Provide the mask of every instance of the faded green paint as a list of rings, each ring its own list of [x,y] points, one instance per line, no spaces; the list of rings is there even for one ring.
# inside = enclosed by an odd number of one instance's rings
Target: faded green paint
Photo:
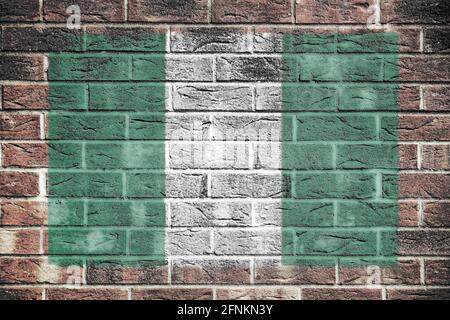
[[[165,192],[165,112],[167,95],[165,85],[165,35],[144,33],[141,38],[136,35],[111,34],[104,30],[104,35],[98,32],[85,34],[85,50],[97,52],[59,53],[49,53],[49,98],[50,110],[48,120],[49,158],[48,187],[49,198],[48,207],[49,224],[48,247],[51,262],[59,265],[88,264],[116,263],[131,266],[154,266],[165,264],[165,232],[166,220],[164,196]],[[135,126],[136,118],[154,116],[161,120],[157,126],[152,127],[150,140],[148,130]],[[153,82],[131,82],[136,76],[144,80],[149,80]],[[131,55],[131,51],[145,51],[147,55]]]
[[[282,173],[291,177],[291,192],[287,192],[282,200],[282,248],[284,264],[333,266],[337,263],[342,266],[387,265],[396,265],[398,251],[397,230],[399,213],[398,196],[398,173],[399,163],[397,130],[399,101],[397,81],[399,77],[398,56],[399,42],[397,33],[367,33],[357,34],[338,34],[334,33],[308,34],[286,34],[283,39],[283,67],[282,102],[283,122]],[[292,126],[294,134],[291,142]]]

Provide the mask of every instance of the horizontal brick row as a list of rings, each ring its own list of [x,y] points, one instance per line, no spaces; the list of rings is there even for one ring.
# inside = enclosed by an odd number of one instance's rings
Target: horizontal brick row
[[[249,284],[251,280],[250,261],[243,259],[236,260],[212,259],[176,259],[172,261],[171,274],[171,283],[176,284]],[[116,285],[121,284],[168,284],[168,266],[155,266],[151,260],[139,259],[130,262],[126,260],[115,259],[105,260],[90,258],[87,263],[86,276],[86,284]],[[39,257],[32,258],[2,257],[0,261],[2,268],[1,279],[0,283],[10,285],[43,283],[64,284],[76,279],[77,273],[81,273],[82,267],[70,266],[53,266],[48,259]],[[256,258],[255,263],[255,284],[279,284],[288,282],[289,285],[310,284],[332,285],[336,282],[334,269],[326,267],[296,266],[288,266],[280,264],[280,260],[265,258],[267,259]],[[379,278],[374,280],[386,285],[420,285],[420,265],[417,259],[402,259],[397,266],[380,268]],[[448,277],[445,271],[449,263],[448,259],[429,260],[425,259],[425,284],[430,285],[447,285]],[[365,285],[371,278],[370,267],[340,267],[339,272],[339,283],[345,285]]]
[[[255,205],[254,222],[251,221],[251,202],[240,202],[236,200],[232,203],[223,204],[216,201],[196,201],[170,202],[171,220],[171,225],[178,227],[203,227],[248,226],[281,226],[281,221],[280,207],[278,203],[264,202]],[[84,225],[84,209],[81,201],[73,200],[62,201],[58,200],[51,204],[52,208],[56,208],[58,204],[69,206],[72,210],[70,215],[61,215],[55,210],[48,221],[47,211],[49,206],[46,202],[15,200],[5,200],[0,203],[1,211],[1,225],[6,226],[72,225],[77,226]],[[131,209],[131,203],[127,201],[98,203],[88,201],[87,222],[92,225],[133,225],[133,217]],[[303,214],[297,217],[286,212],[286,219],[284,223],[294,226],[324,225],[319,218],[323,216],[332,216],[333,203],[321,202],[303,203],[299,201],[284,201],[284,206],[298,209]],[[435,202],[431,201],[424,204],[424,214],[423,223],[428,227],[448,227],[448,202]],[[399,219],[398,224],[405,227],[418,226],[418,206],[414,201],[400,202],[398,211]],[[149,211],[149,217],[144,220],[140,220],[139,225],[159,226],[165,223],[161,221],[162,202],[148,202],[142,201],[141,206]],[[113,221],[104,218],[109,214],[116,217]],[[361,207],[370,208],[370,203],[360,203]],[[349,216],[349,212],[342,215],[343,223]],[[329,221],[325,221],[325,225],[330,225]],[[356,208],[358,203],[354,202]]]
[[[99,85],[61,84],[39,84],[3,85],[3,110],[45,110],[49,109],[72,110],[84,110],[88,108],[96,110],[153,110],[164,101],[160,101],[167,93],[162,92],[164,87],[160,84],[132,84]],[[399,87],[390,85],[356,85],[351,87],[338,89],[338,85],[296,85],[277,86],[269,85],[256,86],[256,111],[303,110],[371,110],[419,110],[420,104],[420,86],[404,85]],[[174,93],[173,110],[186,111],[205,111],[209,110],[222,111],[252,111],[252,85],[219,84],[208,85],[175,85],[173,89]],[[450,97],[450,86],[423,86],[424,111],[448,111],[447,101]],[[386,103],[392,100],[381,99],[387,94],[398,95],[400,106]],[[281,106],[282,90],[287,90],[291,95],[291,99]],[[309,94],[305,97],[294,94]],[[86,103],[92,100],[90,108]],[[284,99],[289,98],[286,93]],[[88,100],[85,96],[88,91]]]
[[[253,46],[254,52],[343,52],[420,52],[419,38],[420,32],[419,28],[404,27],[382,28],[371,31],[358,27],[347,27],[311,29],[302,27],[294,28],[278,28],[256,27],[252,44],[253,31],[249,28],[235,27],[204,27],[200,28],[184,27],[176,27],[171,29],[170,52],[190,52],[205,53],[224,52],[228,53],[235,52],[251,52]],[[120,51],[165,52],[167,48],[164,38],[168,28],[142,27],[117,28],[111,27],[87,27],[86,32],[59,27],[47,27],[4,27],[2,42],[4,51],[31,51],[44,52],[67,51]],[[427,52],[446,52],[448,49],[444,41],[449,29],[443,28],[427,28],[425,32],[425,48]]]
[[[208,10],[212,12],[211,18],[213,23],[284,23],[315,24],[348,23],[359,23],[364,24],[368,21],[373,23],[376,1],[372,0],[362,3],[357,0],[348,1],[344,3],[331,1],[324,3],[318,0],[297,0],[294,9],[292,0],[283,0],[275,2],[267,0],[252,0],[236,1],[218,0],[213,2],[210,9],[207,0],[192,0],[186,1],[181,5],[176,5],[162,1],[140,0],[129,0],[128,5],[128,21],[135,22],[170,22],[207,23],[209,19]],[[448,18],[445,14],[448,10],[448,4],[443,0],[435,0],[431,6],[422,1],[400,0],[382,0],[381,5],[381,22],[386,23],[448,23]],[[121,0],[92,2],[88,0],[79,0],[79,5],[82,15],[82,22],[118,22],[125,21],[125,2]],[[22,0],[15,6],[4,4],[0,21],[35,21],[39,20],[40,9],[38,0],[27,1]],[[44,21],[53,22],[65,21],[69,15],[66,10],[72,3],[68,0],[61,1],[55,0],[46,0],[43,7],[43,15]]]
[[[364,261],[376,261],[377,252],[385,259],[398,254],[402,256],[444,256],[449,254],[450,246],[446,230],[381,231],[379,250],[377,247],[377,236],[375,231],[349,231],[344,229],[318,230],[301,228],[287,229],[281,234],[278,228],[255,229],[251,228],[231,228],[214,230],[214,246],[211,252],[211,235],[209,229],[176,229],[169,229],[167,249],[171,255],[209,255],[213,253],[220,256],[235,255],[249,256],[254,255],[280,255],[282,249],[286,256],[294,255],[284,263],[310,265],[315,258],[317,265],[331,266],[335,263],[333,257],[339,257],[344,266],[359,264],[362,257]],[[52,240],[45,252],[53,254],[90,255],[125,255],[127,251],[127,242],[124,229],[116,228],[73,228],[51,228]],[[31,229],[15,230],[2,228],[0,232],[0,238],[2,239],[1,254],[40,254],[40,230]],[[164,247],[156,239],[164,239],[164,229],[137,229],[130,231],[129,245],[131,254],[135,256],[150,256],[157,263]],[[154,239],[154,242],[145,242],[144,239]],[[89,240],[89,246],[82,245]]]
[[[422,81],[445,82],[450,81],[449,70],[450,59],[444,56],[405,56],[401,57],[377,54],[367,55],[318,55],[310,56],[305,54],[299,57],[257,57],[251,56],[245,57],[237,56],[216,58],[216,79],[221,82],[240,81],[246,82],[259,81],[279,81],[283,80],[292,81],[366,81],[383,82],[401,81],[418,82]],[[123,81],[128,80],[153,81],[214,81],[213,58],[208,56],[188,57],[177,55],[164,56],[152,55],[94,54],[54,54],[49,57],[49,62],[52,66],[47,77],[51,80],[71,81],[78,80],[116,80]],[[45,73],[44,56],[6,55],[0,57],[0,61],[4,67],[0,73],[0,80],[45,80]],[[94,64],[102,64],[104,68],[98,69],[88,68]],[[322,73],[324,66],[329,66],[326,73]],[[381,70],[376,73],[372,70]]]

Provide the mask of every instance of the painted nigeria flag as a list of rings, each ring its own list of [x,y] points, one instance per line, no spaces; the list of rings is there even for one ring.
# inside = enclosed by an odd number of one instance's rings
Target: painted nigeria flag
[[[48,67],[50,112],[48,118],[49,160],[48,184],[49,226],[48,243],[50,258],[54,263],[71,265],[112,262],[129,265],[154,266],[165,264],[173,257],[224,256],[276,256],[286,265],[390,265],[396,263],[398,211],[398,84],[398,34],[387,32],[342,33],[265,33],[252,47],[253,53],[233,54],[208,54],[208,44],[202,43],[195,47],[177,45],[177,33],[172,34],[172,45],[165,34],[149,29],[144,33],[133,33],[132,29],[117,33],[101,28],[84,35],[84,48],[77,52],[50,53]],[[264,54],[269,42],[272,53]]]

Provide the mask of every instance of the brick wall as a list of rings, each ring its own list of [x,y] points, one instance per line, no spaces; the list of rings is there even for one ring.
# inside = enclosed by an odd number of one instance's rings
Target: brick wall
[[[300,299],[405,299],[450,298],[449,280],[450,146],[449,2],[442,0],[193,0],[173,1],[151,0],[21,0],[13,1],[0,0],[0,65],[1,94],[0,137],[0,299],[228,299],[251,298]],[[287,189],[297,188],[294,198],[303,198],[295,178],[317,179],[318,175],[306,176],[311,168],[353,170],[344,163],[366,159],[359,154],[374,153],[389,154],[391,148],[358,151],[334,145],[331,150],[316,147],[301,158],[299,141],[321,139],[351,140],[352,133],[358,141],[387,135],[386,141],[399,142],[398,185],[397,263],[392,266],[348,265],[337,262],[287,265],[281,261],[281,206],[285,185],[279,169],[288,169],[296,174]],[[70,233],[73,243],[57,246],[51,239],[64,227],[92,226],[101,231],[128,227],[127,198],[151,201],[160,190],[139,188],[150,181],[165,188],[165,220],[144,215],[146,227],[165,227],[166,264],[156,264],[147,256],[156,252],[147,240],[155,234],[131,229],[114,239],[114,251],[72,251],[75,244],[86,240],[82,233]],[[297,71],[297,79],[318,90],[320,81],[342,81],[342,74],[329,73],[348,53],[356,55],[344,75],[359,82],[377,82],[380,86],[395,84],[395,94],[385,91],[360,98],[360,108],[354,110],[354,101],[330,89],[319,91],[320,103],[314,111],[335,108],[342,123],[336,125],[336,117],[324,114],[312,122],[309,108],[316,96],[287,95],[281,82],[288,71],[283,53],[317,53]],[[66,175],[84,174],[93,170],[120,170],[90,187],[82,189],[86,174],[62,190]],[[153,153],[132,141],[141,138],[166,148],[165,159],[139,160]],[[70,216],[57,216],[52,194],[70,193]],[[66,10],[72,3],[80,6],[82,29],[68,30]],[[116,194],[123,195],[119,213],[101,201],[96,204],[89,199]],[[299,139],[291,143],[294,157],[281,161],[280,142],[286,142],[287,132]],[[282,124],[282,110],[292,113],[307,125],[287,129]],[[378,123],[369,121],[379,112],[394,111],[399,120],[392,129],[381,117]],[[379,70],[379,58],[395,52],[395,60],[391,62],[400,74]],[[320,227],[328,226],[317,215],[327,216],[328,203],[311,208]],[[322,173],[320,193],[333,193],[336,189],[326,173]],[[300,35],[301,43],[283,44],[284,34]],[[327,50],[340,50],[337,60],[322,59]],[[145,114],[140,106],[149,102],[158,114]],[[350,117],[358,117],[358,129],[348,127]],[[123,250],[125,261],[106,254]],[[397,43],[378,34],[398,34]],[[361,209],[361,218],[377,212]],[[98,242],[112,239],[101,232]],[[140,169],[139,174],[129,173],[128,169]],[[98,150],[109,151],[99,159]],[[328,162],[333,151],[336,163]],[[360,63],[362,57],[377,57]],[[363,192],[372,192],[370,183]],[[342,256],[351,256],[352,249]]]

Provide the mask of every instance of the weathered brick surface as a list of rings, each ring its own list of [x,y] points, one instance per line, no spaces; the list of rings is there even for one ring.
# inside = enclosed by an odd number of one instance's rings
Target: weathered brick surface
[[[157,288],[153,289],[132,289],[132,298],[136,300],[212,300],[213,296],[212,289],[206,288],[191,288],[187,289],[183,288]]]
[[[224,23],[228,23],[251,22],[255,23],[259,22],[274,23],[288,23],[293,20],[292,13],[292,2],[288,0],[279,0],[275,1],[265,0],[246,0],[242,1],[236,0],[218,0],[213,3],[212,9],[213,13],[213,22]]]
[[[287,300],[293,300],[298,299],[298,294],[296,289],[287,287],[288,288],[279,288],[269,289],[265,288],[249,289],[243,289],[239,288],[233,289],[217,289],[217,299],[222,300],[280,300],[278,299]]]
[[[128,294],[125,289],[112,289],[94,288],[96,289],[80,288],[75,289],[69,288],[47,288],[46,291],[47,299],[50,300],[127,300]]]
[[[449,23],[449,16],[444,12],[448,12],[449,8],[449,3],[444,0],[433,0],[429,1],[425,0],[381,0],[382,23],[415,23],[419,24],[432,23]]]
[[[425,203],[424,210],[424,224],[429,227],[450,227],[450,221],[449,219],[450,215],[450,202],[431,202],[429,203]]]
[[[129,0],[128,5],[129,10],[128,17],[129,21],[152,22],[170,22],[174,23],[178,22],[199,23],[206,23],[208,18],[208,4],[207,0],[177,0],[173,1],[155,0]]]
[[[105,1],[85,0],[81,0],[76,4],[80,7],[81,17],[81,21],[92,22],[117,22],[124,21],[125,13],[125,2],[120,0]],[[44,1],[43,12],[45,21],[56,22],[65,21],[70,15],[65,11],[69,6],[74,4],[69,0],[48,0]]]
[[[36,55],[32,56],[28,55],[0,55],[0,64],[2,65],[2,69],[0,71],[0,80],[45,80],[44,65],[44,57],[41,55]]]
[[[446,259],[447,260],[425,260],[425,283],[428,285],[439,285],[448,286],[450,283],[450,276],[448,272],[450,265],[450,260]]]
[[[41,300],[43,296],[42,293],[42,289],[38,288],[23,288],[5,287],[1,287],[0,290],[0,300]]]
[[[39,0],[19,0],[14,2],[6,1],[2,1],[0,5],[0,22],[22,22],[35,21],[39,20]]]
[[[381,289],[349,289],[333,288],[327,289],[317,288],[307,288],[302,290],[302,299],[309,300],[381,300]]]
[[[48,97],[48,85],[44,84],[39,84],[35,85],[31,84],[25,85],[3,85],[3,109],[8,110],[44,110],[48,109],[49,104]]]
[[[47,222],[47,205],[45,202],[31,201],[9,200],[4,201],[0,202],[1,212],[1,216],[0,220],[2,225],[9,226],[22,226],[45,225]]]
[[[3,165],[6,167],[46,167],[48,163],[48,146],[43,143],[30,143],[24,144],[4,144],[2,149],[3,155]]]
[[[303,23],[315,24],[326,23],[365,23],[369,17],[374,12],[369,9],[375,4],[375,0],[353,0],[344,2],[333,0],[327,0],[323,1],[317,0],[296,0],[296,23]]]
[[[20,0],[0,2],[0,261],[0,300],[158,299],[449,299],[450,121],[449,1],[442,0],[173,0],[78,0]],[[72,3],[81,6],[81,29],[67,29],[67,8]],[[382,264],[380,258],[397,256],[399,260]]]

